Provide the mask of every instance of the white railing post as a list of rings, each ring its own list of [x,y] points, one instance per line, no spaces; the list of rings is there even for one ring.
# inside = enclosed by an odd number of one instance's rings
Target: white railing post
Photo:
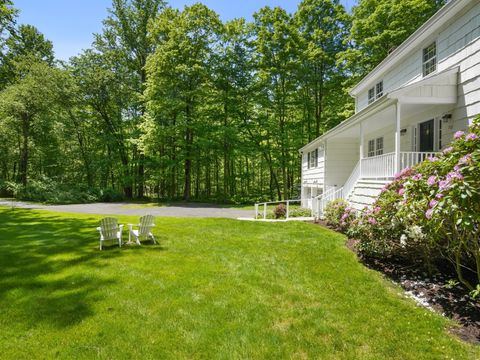
[[[401,170],[400,167],[401,167],[400,160],[400,154],[401,148],[400,150],[400,145],[401,117],[401,105],[399,101],[397,101],[396,106],[396,121],[395,142],[395,172],[397,173]]]
[[[364,154],[364,133],[362,123],[359,124],[360,130],[360,137],[359,156],[359,169],[360,179],[362,176],[362,162]]]
[[[255,203],[255,219],[259,218],[258,217],[258,203]]]
[[[263,210],[264,215],[263,219],[266,220],[267,210],[267,203],[264,203],[264,212]]]
[[[286,205],[286,220],[290,219],[289,218],[289,200],[287,200]]]

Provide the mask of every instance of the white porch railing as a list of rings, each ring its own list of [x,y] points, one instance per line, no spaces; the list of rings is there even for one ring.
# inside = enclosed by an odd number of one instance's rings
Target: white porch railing
[[[381,155],[361,159],[361,169],[360,178],[390,178],[394,176],[396,172],[395,163],[395,153],[394,152]],[[438,153],[432,152],[400,152],[400,169],[402,169],[413,166],[431,157],[433,157]]]
[[[361,171],[360,178],[386,178],[394,176],[395,172],[395,153],[389,153],[385,154],[361,159]]]
[[[437,155],[437,153],[433,152],[401,152],[400,155],[400,161],[401,169],[404,169],[408,167],[411,167],[419,163]]]

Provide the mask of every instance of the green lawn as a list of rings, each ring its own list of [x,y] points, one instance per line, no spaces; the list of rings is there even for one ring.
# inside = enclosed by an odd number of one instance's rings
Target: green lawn
[[[392,285],[378,274],[363,267],[344,246],[344,237],[311,224],[299,223],[258,223],[216,219],[157,219],[156,235],[162,246],[110,248],[100,253],[95,229],[99,216],[53,213],[42,211],[0,209],[0,359],[86,358],[119,359],[201,358],[208,359],[281,359],[285,358],[342,359],[472,359],[480,358],[480,349],[461,342],[447,333],[447,329],[452,323],[402,297],[400,289]],[[119,217],[123,223],[138,222],[134,217]]]

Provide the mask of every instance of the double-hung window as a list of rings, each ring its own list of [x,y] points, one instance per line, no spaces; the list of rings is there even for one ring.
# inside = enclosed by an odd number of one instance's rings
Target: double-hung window
[[[423,67],[423,76],[426,76],[436,71],[437,63],[437,52],[436,41],[431,44],[423,49],[423,61],[422,59]]]
[[[315,150],[308,153],[308,169],[315,168],[318,166],[318,149],[315,149]]]
[[[372,157],[375,156],[375,140],[373,139],[368,141],[368,157]]]
[[[367,155],[368,157],[372,157],[378,155],[382,155],[384,151],[384,141],[383,137],[377,137],[379,138],[369,140],[368,143],[368,150]]]
[[[380,137],[376,139],[376,147],[375,154],[378,155],[382,155],[383,153],[383,137]]]
[[[373,87],[368,90],[368,103],[370,104],[374,102],[374,101],[382,96],[383,96],[383,80],[379,82]]]

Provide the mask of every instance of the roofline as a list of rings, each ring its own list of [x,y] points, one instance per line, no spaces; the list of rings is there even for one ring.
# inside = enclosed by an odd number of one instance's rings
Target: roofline
[[[373,79],[393,65],[398,62],[412,50],[416,46],[442,26],[468,4],[473,0],[452,0],[448,2],[410,36],[398,47],[393,51],[378,65],[349,91],[349,94],[354,97],[367,88]]]
[[[390,99],[387,93],[370,105],[361,110],[339,124],[325,133],[313,140],[299,149],[299,152],[302,153],[307,149],[320,142],[324,141],[333,136],[339,132],[347,128],[356,124],[361,121],[367,116],[385,106],[391,105],[396,102],[396,99]]]

